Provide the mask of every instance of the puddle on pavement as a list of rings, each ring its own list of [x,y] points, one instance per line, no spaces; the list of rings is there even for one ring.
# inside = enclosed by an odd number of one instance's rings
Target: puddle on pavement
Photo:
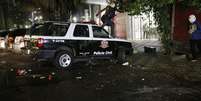
[[[154,93],[152,92],[157,91],[161,89],[162,88],[156,87],[152,87],[154,88],[145,86],[143,88],[139,88],[135,90],[134,90],[123,92],[128,95],[138,94],[149,93]]]

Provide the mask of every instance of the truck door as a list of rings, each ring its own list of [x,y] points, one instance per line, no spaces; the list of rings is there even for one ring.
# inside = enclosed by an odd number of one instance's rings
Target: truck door
[[[81,57],[85,56],[89,56],[90,54],[91,47],[90,44],[91,39],[92,41],[89,31],[89,26],[87,25],[76,25],[74,29],[73,35],[73,39],[71,44],[76,45],[74,46],[76,49],[75,48],[77,56],[83,56]]]
[[[110,36],[108,32],[104,29],[101,27],[96,26],[92,26],[93,37],[93,41],[91,42],[92,44],[92,49],[93,47],[92,52],[93,50],[92,54],[93,56],[102,57],[109,57],[113,55],[113,44],[112,46],[113,42],[111,41],[110,40]]]

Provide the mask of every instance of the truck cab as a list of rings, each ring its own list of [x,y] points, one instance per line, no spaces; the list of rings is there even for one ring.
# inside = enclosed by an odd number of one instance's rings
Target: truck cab
[[[120,62],[121,60],[121,62],[125,61],[126,57],[131,55],[133,51],[131,43],[123,39],[119,39],[111,37],[107,31],[103,28],[96,25],[90,24],[75,23],[47,22],[48,23],[35,24],[31,29],[31,34],[29,35],[29,39],[33,40],[36,44],[37,49],[36,58],[37,60],[48,61],[52,61],[56,67],[65,69],[71,67],[72,64],[79,61],[87,61],[90,59],[116,59]]]

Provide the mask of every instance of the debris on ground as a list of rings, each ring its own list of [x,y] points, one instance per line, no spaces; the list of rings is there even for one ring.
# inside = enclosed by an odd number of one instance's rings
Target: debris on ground
[[[186,55],[175,55],[171,57],[172,61],[176,61],[188,59],[186,57]]]
[[[6,64],[8,62],[4,61],[0,61],[0,64]]]
[[[6,76],[3,76],[5,68],[14,73],[20,66],[21,70],[19,73],[23,76],[25,75],[31,78],[19,79],[23,81],[17,81],[24,85],[19,85],[15,86],[11,85],[7,88],[0,91],[0,99],[7,99],[7,101],[62,101],[66,100],[71,101],[78,101],[82,100],[91,101],[200,101],[201,97],[201,60],[198,60],[198,62],[192,63],[192,62],[182,58],[180,58],[176,61],[172,61],[171,56],[166,56],[159,54],[150,56],[149,54],[140,53],[138,54],[134,54],[133,58],[129,62],[125,63],[130,68],[123,68],[122,64],[117,64],[106,61],[97,62],[92,66],[87,66],[82,63],[78,63],[72,67],[72,70],[68,71],[60,71],[53,69],[53,65],[43,64],[39,64],[30,60],[28,56],[8,55],[11,57],[1,58],[0,57],[0,61],[7,61],[7,63],[1,65],[0,70],[0,87],[5,87],[5,79],[1,79]],[[13,77],[8,77],[10,81]],[[9,82],[10,84],[14,84],[14,82]],[[25,79],[26,84],[23,83]],[[36,71],[38,69],[41,71]]]
[[[74,78],[78,79],[76,80],[81,80],[82,78],[83,77],[79,76]]]
[[[128,66],[129,64],[129,62],[126,62],[121,65],[123,66]]]

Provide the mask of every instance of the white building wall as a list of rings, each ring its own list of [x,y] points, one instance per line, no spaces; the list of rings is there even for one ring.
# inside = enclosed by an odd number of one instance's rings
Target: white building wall
[[[127,16],[126,22],[127,22],[126,28],[127,32],[127,39],[132,41],[135,40],[157,40],[160,38],[156,35],[152,36],[148,38],[145,36],[148,36],[144,33],[144,29],[145,30],[143,26],[145,25],[149,25],[147,26],[151,28],[155,28],[158,26],[155,23],[153,15],[153,12],[150,12],[150,14],[144,14],[132,16]],[[100,22],[101,22],[100,19],[101,16],[97,17],[95,15],[98,11],[96,10],[99,8],[93,9],[94,12],[93,13],[94,15],[91,14],[92,12],[91,13],[90,5],[100,5],[99,11],[100,10],[107,6],[107,4],[106,0],[83,0],[83,2],[87,2],[85,3],[89,4],[89,14],[85,15],[85,17],[89,16],[93,16],[95,17],[88,17],[90,18],[94,18],[95,21]],[[104,14],[104,13],[105,12],[101,13]]]
[[[107,5],[107,4],[106,0],[82,0],[85,2],[89,4],[93,4],[102,5]]]
[[[128,32],[127,39],[132,41],[133,40],[157,40],[159,39],[159,35],[158,37],[157,32],[156,35],[148,35],[145,33],[146,32],[144,31],[149,29],[144,29],[145,24],[147,27],[148,28],[150,29],[157,28],[157,26],[155,22],[155,20],[153,16],[153,12],[150,12],[150,14],[144,14],[132,16],[128,16],[128,20],[129,19],[127,22],[128,26],[127,24],[128,29],[127,27]]]
[[[142,40],[143,38],[143,33],[144,35],[143,31],[142,18],[141,16],[128,16],[128,20],[129,18],[127,25],[128,23],[127,27],[128,25],[128,35],[127,36],[128,40]]]

